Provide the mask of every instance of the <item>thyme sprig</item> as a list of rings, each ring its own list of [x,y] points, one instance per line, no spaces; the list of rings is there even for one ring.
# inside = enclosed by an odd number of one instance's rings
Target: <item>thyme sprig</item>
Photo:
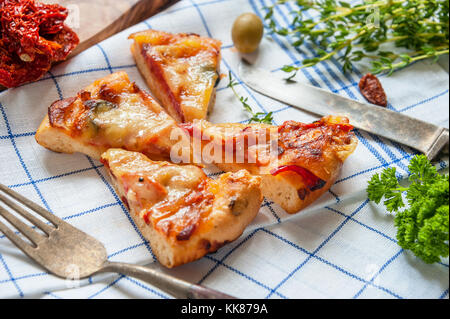
[[[234,80],[231,71],[229,71],[229,83],[226,88],[231,88],[232,91],[236,97],[241,103],[246,111],[250,113],[252,116],[249,122],[250,123],[257,123],[272,124],[273,122],[273,112],[267,113],[258,112],[256,113],[254,112],[252,107],[248,104],[248,97],[243,97],[238,94],[235,88],[235,86],[239,84],[238,82]]]
[[[442,55],[449,53],[449,0],[362,0],[360,4],[352,5],[345,1],[333,0],[278,0],[274,5],[266,8],[267,12],[265,18],[271,31],[279,35],[292,37],[294,47],[298,47],[307,42],[315,45],[315,57],[303,60],[301,66],[285,66],[282,70],[291,74],[289,80],[301,69],[312,66],[339,55],[338,60],[342,61],[344,72],[353,71],[352,63],[367,59],[371,60],[372,68],[371,72],[376,74],[384,72],[391,73],[414,62],[431,58],[436,60]],[[293,18],[288,28],[279,27],[274,18],[275,9],[289,2],[294,3]],[[394,44],[395,52],[385,49],[388,43]],[[317,19],[310,18],[315,12],[319,13]]]

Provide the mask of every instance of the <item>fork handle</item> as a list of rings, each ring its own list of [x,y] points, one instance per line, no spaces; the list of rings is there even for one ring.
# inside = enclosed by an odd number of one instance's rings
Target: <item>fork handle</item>
[[[190,283],[153,269],[146,267],[124,263],[110,262],[106,262],[103,268],[98,272],[112,272],[119,273],[142,280],[164,291],[178,299],[237,299],[231,296],[206,287]]]

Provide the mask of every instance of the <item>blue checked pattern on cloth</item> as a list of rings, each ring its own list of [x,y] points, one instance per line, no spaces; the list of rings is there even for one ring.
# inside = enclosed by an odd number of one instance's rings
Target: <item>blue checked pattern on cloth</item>
[[[396,167],[400,178],[408,175],[408,162],[415,153],[412,149],[363,131],[357,131],[360,146],[343,167],[341,176],[329,192],[302,213],[290,216],[273,203],[265,201],[257,218],[240,239],[198,261],[166,272],[243,298],[448,298],[449,275],[448,260],[428,266],[397,245],[392,215],[367,200],[365,192],[367,181],[373,174],[387,167]],[[308,122],[316,119],[305,113],[255,93],[240,82],[237,72],[239,57],[232,45],[229,29],[235,18],[242,12],[254,12],[263,18],[266,9],[274,0],[184,0],[158,15],[91,48],[70,61],[56,67],[38,82],[5,92],[0,95],[0,182],[23,194],[75,226],[80,228],[103,242],[107,248],[110,260],[129,262],[144,265],[156,265],[151,248],[139,232],[108,180],[101,164],[82,154],[68,155],[49,152],[35,143],[34,134],[48,107],[55,100],[71,96],[94,80],[116,71],[126,71],[142,88],[146,87],[129,52],[130,41],[126,39],[130,33],[150,28],[174,32],[193,32],[223,40],[222,74],[230,71],[239,83],[238,93],[249,98],[249,103],[260,112],[273,112],[276,125],[288,119]],[[0,235],[0,298],[30,297],[41,298],[170,298],[167,294],[132,278],[114,274],[97,276],[78,282],[79,288],[70,289],[74,283],[55,278],[32,263],[4,237]],[[437,64],[421,62],[381,79],[390,101],[390,109],[448,127],[449,75]],[[367,65],[357,64],[353,74],[343,74],[340,62],[334,59],[302,71],[297,75],[298,80],[354,99],[363,100],[357,86],[359,80],[367,71]],[[257,65],[282,76],[280,69],[285,64],[298,65],[304,58],[313,56],[312,47],[307,44],[299,50],[291,46],[293,39],[269,35],[263,40]],[[211,122],[247,122],[248,116],[223,81],[218,90],[216,106],[210,118]],[[275,11],[274,18],[278,25],[287,26],[292,5],[286,4]],[[448,168],[448,159],[437,164],[444,170]],[[218,170],[208,170],[211,176],[220,175]]]

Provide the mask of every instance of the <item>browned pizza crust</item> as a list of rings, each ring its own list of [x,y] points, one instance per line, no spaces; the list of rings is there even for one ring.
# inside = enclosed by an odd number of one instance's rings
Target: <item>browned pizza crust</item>
[[[175,34],[153,30],[147,30],[130,35],[130,39],[134,40],[131,51],[136,61],[138,68],[145,79],[152,93],[161,103],[170,115],[179,122],[190,122],[196,119],[205,119],[215,103],[216,85],[220,78],[220,54],[221,41],[196,35],[183,33]]]
[[[212,156],[209,160],[213,161],[216,166],[227,172],[234,172],[245,169],[262,179],[261,187],[265,197],[281,206],[285,211],[291,214],[297,213],[312,203],[329,190],[339,176],[343,163],[354,151],[357,146],[357,140],[346,118],[336,117],[328,117],[311,124],[307,124],[291,121],[285,123],[279,127],[262,124],[212,124],[206,121],[197,121],[192,124],[183,125],[192,135],[194,130],[201,132],[203,149],[212,142],[221,145],[222,155],[218,157]],[[232,150],[236,153],[237,145],[244,145],[245,159],[239,162],[235,153],[232,162],[225,157],[230,153],[222,147],[230,143],[235,146]],[[276,133],[274,157],[263,157],[264,153],[257,153],[261,150],[266,150],[270,148],[271,132]]]
[[[55,102],[49,107],[47,115],[40,126],[36,134],[36,141],[41,145],[56,152],[71,153],[80,152],[88,155],[96,159],[100,159],[101,154],[111,148],[122,148],[132,151],[139,151],[155,160],[170,159],[172,146],[178,143],[180,139],[171,139],[173,133],[177,136],[185,136],[184,132],[177,124],[151,96],[129,80],[128,75],[124,72],[118,72],[98,80],[80,92],[74,97]]]
[[[130,210],[131,215],[145,238],[149,240],[152,249],[161,264],[170,268],[196,260],[208,253],[214,252],[224,245],[238,238],[258,213],[262,200],[259,177],[251,176],[246,170],[224,174],[217,180],[209,179],[198,166],[180,166],[164,162],[153,162],[142,154],[116,149],[111,149],[102,155],[102,161],[107,167],[116,190]]]

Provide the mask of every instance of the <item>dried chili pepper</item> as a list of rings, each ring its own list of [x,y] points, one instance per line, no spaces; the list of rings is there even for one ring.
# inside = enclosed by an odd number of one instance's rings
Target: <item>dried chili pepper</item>
[[[387,98],[384,90],[379,80],[376,76],[369,73],[364,76],[359,83],[359,87],[362,94],[370,103],[381,106],[386,107],[387,105]]]
[[[8,88],[15,87],[25,83],[38,80],[50,69],[53,63],[64,60],[79,43],[79,39],[75,32],[64,24],[69,12],[63,7],[55,4],[51,5],[39,3],[34,0],[0,0],[0,84]]]

